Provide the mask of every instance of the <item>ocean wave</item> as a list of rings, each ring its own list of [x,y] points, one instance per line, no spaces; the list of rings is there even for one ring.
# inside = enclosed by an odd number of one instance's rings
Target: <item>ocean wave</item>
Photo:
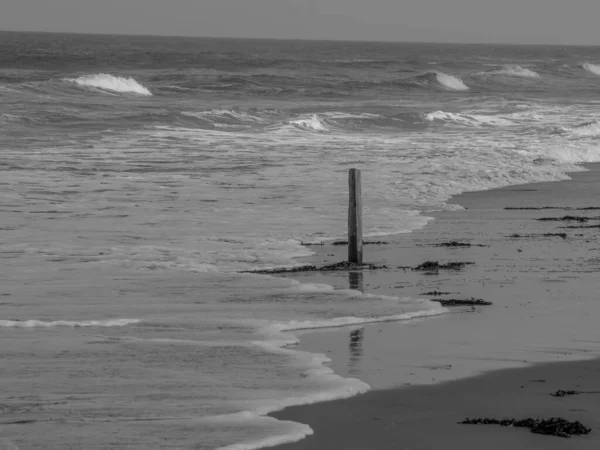
[[[534,71],[523,67],[519,65],[505,65],[500,69],[498,69],[484,72],[480,72],[476,75],[490,75],[505,76],[525,78],[540,78],[540,75]]]
[[[147,88],[136,81],[135,79],[116,76],[108,74],[100,73],[98,74],[81,76],[73,79],[66,79],[66,81],[72,82],[80,86],[96,88],[102,90],[123,93],[133,93],[147,96],[151,96],[152,94]]]
[[[15,328],[42,328],[65,327],[120,327],[141,322],[141,319],[119,319],[97,320],[73,321],[62,320],[54,321],[45,321],[33,319],[27,320],[0,320],[0,327]]]
[[[263,123],[269,120],[276,118],[282,114],[280,111],[273,109],[264,109],[252,108],[248,109],[236,108],[231,109],[216,109],[204,111],[192,112],[182,112],[181,114],[189,117],[193,117],[215,124],[219,124],[223,123],[230,124],[252,124]]]
[[[588,63],[586,63],[582,64],[582,66],[585,70],[595,75],[600,75],[600,65]]]
[[[408,86],[425,87],[440,87],[446,90],[461,91],[469,90],[469,87],[458,77],[442,72],[429,72],[406,79],[400,80],[397,83],[401,85],[403,84]]]
[[[331,131],[329,126],[324,119],[319,116],[315,114],[310,117],[297,119],[289,121],[288,123],[296,128],[303,130],[322,132]]]
[[[436,76],[439,83],[447,88],[451,90],[455,90],[460,91],[469,90],[469,87],[465,85],[461,79],[452,75],[446,74],[442,72],[436,72]]]
[[[563,133],[561,134],[566,134],[577,137],[591,137],[600,136],[600,121],[594,121],[585,123],[571,127],[563,127],[558,131]]]
[[[491,115],[471,115],[462,113],[455,113],[438,110],[424,115],[426,121],[435,122],[453,123],[472,127],[489,126],[510,126],[515,123],[505,118]]]

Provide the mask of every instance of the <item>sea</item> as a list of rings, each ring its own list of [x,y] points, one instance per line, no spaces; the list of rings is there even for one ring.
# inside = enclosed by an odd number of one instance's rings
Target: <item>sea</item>
[[[448,312],[425,299],[380,295],[246,272],[261,269],[293,267],[314,253],[311,245],[346,235],[349,168],[362,169],[365,237],[411,233],[431,220],[423,213],[460,208],[446,202],[453,194],[517,184],[567,179],[567,172],[582,170],[581,163],[600,161],[600,47],[266,40],[0,32],[0,337],[2,344],[0,412],[3,429],[0,444],[12,449],[176,448],[250,450],[298,440],[314,432],[308,426],[265,416],[284,407],[354,396],[370,389],[362,380],[337,376],[327,365],[328,357],[295,349],[296,331],[431,316]]]

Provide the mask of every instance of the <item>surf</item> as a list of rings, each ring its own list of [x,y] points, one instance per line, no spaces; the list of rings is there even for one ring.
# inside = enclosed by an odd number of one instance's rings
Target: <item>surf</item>
[[[600,77],[600,65],[588,63],[585,63],[581,66],[587,71],[595,75],[599,75]]]
[[[505,65],[498,69],[485,72],[479,72],[478,75],[506,76],[512,77],[525,78],[536,79],[541,78],[539,74],[531,69],[525,68],[519,65]]]
[[[121,93],[132,93],[147,96],[153,96],[150,90],[132,78],[121,77],[103,73],[99,73],[97,74],[79,76],[81,77],[66,80],[79,86],[95,88],[100,90]]]

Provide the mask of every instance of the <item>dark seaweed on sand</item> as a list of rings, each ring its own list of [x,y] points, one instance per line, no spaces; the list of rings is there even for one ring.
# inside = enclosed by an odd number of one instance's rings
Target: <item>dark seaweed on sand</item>
[[[390,244],[386,241],[363,241],[363,245],[385,245]],[[344,245],[348,245],[348,241],[335,241],[330,245],[339,246]]]
[[[364,264],[359,264],[344,261],[323,266],[308,265],[289,268],[284,268],[268,269],[245,271],[239,273],[268,274],[297,273],[300,272],[318,272],[335,271],[368,270],[387,269],[388,267],[384,265],[378,265],[366,263]]]
[[[436,261],[427,261],[411,269],[417,271],[427,271],[450,270],[458,270],[463,269],[467,265],[475,264],[472,262],[449,262],[445,264],[442,264]],[[398,268],[404,268],[403,266]]]
[[[576,395],[580,394],[581,392],[573,390],[566,391],[564,390],[559,390],[554,393],[550,394],[551,395],[555,397],[562,397]]]
[[[573,435],[585,435],[590,433],[591,429],[584,426],[579,421],[571,422],[565,419],[556,417],[551,419],[528,418],[520,420],[512,419],[504,419],[500,420],[487,418],[467,419],[458,423],[463,424],[485,424],[483,425],[493,424],[508,427],[521,427],[528,428],[534,433],[551,435],[560,437],[569,438]]]
[[[600,224],[598,225],[594,225],[576,226],[568,226],[560,227],[558,228],[573,229],[581,229],[585,228],[587,229],[596,228],[600,228]]]
[[[566,233],[545,233],[543,234],[529,234],[525,235],[513,234],[508,237],[513,238],[528,238],[547,237],[560,237],[564,239],[568,238]]]
[[[466,243],[455,241],[448,241],[450,242],[445,242],[437,244],[432,244],[432,246],[445,247],[457,248],[458,247],[487,247],[484,245],[480,244],[476,244]]]
[[[476,299],[472,297],[469,299],[432,299],[431,301],[439,302],[443,307],[450,306],[487,306],[492,305],[492,302],[485,301],[482,299]]]
[[[561,397],[577,395],[584,394],[600,394],[600,391],[590,391],[562,390],[557,390],[556,392],[549,394],[552,396],[557,397]]]
[[[576,210],[581,211],[596,210],[600,210],[600,207],[565,207],[555,206],[557,207],[549,206],[545,206],[543,207],[505,207],[504,210],[548,210],[552,209],[567,210]]]
[[[557,217],[544,217],[536,219],[536,220],[541,221],[569,221],[586,222],[589,220],[599,220],[600,218],[600,217],[591,217],[579,216],[575,216],[565,215],[567,216]]]

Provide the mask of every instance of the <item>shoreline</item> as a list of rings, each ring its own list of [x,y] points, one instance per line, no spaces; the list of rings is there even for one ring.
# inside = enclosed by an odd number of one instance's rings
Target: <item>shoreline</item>
[[[403,380],[402,373],[406,368],[393,363],[406,356],[407,350],[372,349],[386,340],[407,341],[419,329],[441,329],[447,331],[449,322],[455,322],[455,327],[473,326],[481,318],[498,312],[498,306],[487,307],[453,308],[452,313],[430,319],[386,324],[369,324],[360,328],[363,342],[348,345],[348,330],[324,330],[295,333],[301,338],[298,349],[318,353],[325,353],[333,360],[329,365],[338,376],[359,378],[373,387],[371,392],[340,402],[348,408],[355,404],[366,409],[365,402],[380,403],[379,391],[401,398],[406,389],[426,389],[488,377],[507,370],[523,371],[534,370],[550,361],[566,361],[592,358],[595,352],[592,348],[575,348],[562,352],[560,348],[530,349],[526,359],[517,359],[509,352],[506,358],[491,355],[486,361],[468,360],[468,354],[429,355],[429,361],[421,361],[421,367],[411,367],[413,377]],[[586,172],[569,172],[570,180],[511,186],[493,190],[463,193],[452,198],[449,202],[465,206],[466,210],[427,213],[435,218],[422,229],[406,235],[388,236],[391,245],[365,247],[365,262],[376,263],[389,260],[422,263],[426,255],[442,259],[477,254],[475,259],[490,258],[490,247],[497,247],[510,233],[508,228],[524,231],[533,229],[546,230],[550,228],[546,223],[530,221],[542,215],[560,215],[561,210],[533,211],[516,211],[498,210],[498,203],[512,197],[512,203],[504,207],[559,206],[585,207],[594,206],[594,189],[581,190],[582,185],[594,185],[600,193],[598,179],[600,164],[585,164]],[[491,290],[495,305],[505,295],[518,295],[520,280],[500,280],[480,271],[478,275],[486,275],[480,283],[475,282],[477,275],[465,276],[461,273],[440,274],[429,278],[417,274],[418,281],[391,284],[384,274],[366,273],[353,279],[349,274],[317,274],[318,282],[331,284],[338,288],[357,288],[371,294],[398,295],[398,289],[411,296],[428,286],[451,285],[465,295],[475,295]],[[328,413],[321,414],[321,410],[328,410],[339,402],[335,401],[309,406],[293,407],[271,415],[279,419],[308,423],[317,434],[297,444],[298,448],[321,448],[321,424],[303,421],[303,410],[309,410],[307,417],[318,416],[327,423]],[[485,242],[491,246],[465,249],[439,248],[430,247],[432,240],[449,239],[458,234],[474,243]],[[329,263],[332,259],[344,260],[345,246],[335,247],[325,244],[311,260]],[[531,253],[536,246],[533,238],[530,243],[522,242],[518,253],[512,252],[514,271],[532,270],[526,261],[519,261],[523,252]],[[558,242],[538,241],[538,246],[544,247],[533,259],[549,255]],[[315,278],[315,273],[292,277],[302,282],[308,278]],[[502,261],[506,256],[496,249],[493,259]],[[385,336],[368,346],[368,340],[377,334]],[[411,354],[407,365],[419,360],[418,355]],[[502,215],[502,220],[490,227],[495,215]],[[454,233],[442,227],[453,229],[461,222],[462,228]],[[548,281],[549,291],[560,282]],[[466,342],[454,342],[454,347],[470,345]],[[505,314],[496,318],[506,321],[510,317]],[[401,257],[391,255],[401,250],[405,252]],[[579,244],[586,244],[586,236],[581,236]],[[588,230],[582,229],[580,234],[591,236]],[[530,283],[524,285],[525,291],[532,288]],[[460,433],[472,434],[462,427]],[[567,385],[556,389],[574,389]],[[423,351],[428,346],[416,345]],[[422,337],[422,333],[417,333],[416,340]],[[528,292],[535,297],[541,294]],[[508,310],[512,305],[502,305]],[[437,277],[437,283],[429,281]],[[412,252],[406,252],[413,245]]]
[[[430,386],[415,386],[385,390],[374,390],[350,399],[290,408],[271,415],[278,419],[308,424],[315,433],[300,441],[275,447],[282,450],[369,449],[379,450],[457,448],[468,450],[518,448],[546,450],[561,449],[596,449],[600,443],[600,405],[598,401],[600,358],[592,361],[538,364],[527,368],[506,369]],[[575,436],[570,439],[534,434],[525,429],[492,425],[465,425],[457,423],[467,418],[523,419],[528,417],[541,418],[561,417],[571,421],[579,421],[592,430],[589,435]],[[561,397],[552,396],[559,390],[578,390],[583,394]]]

